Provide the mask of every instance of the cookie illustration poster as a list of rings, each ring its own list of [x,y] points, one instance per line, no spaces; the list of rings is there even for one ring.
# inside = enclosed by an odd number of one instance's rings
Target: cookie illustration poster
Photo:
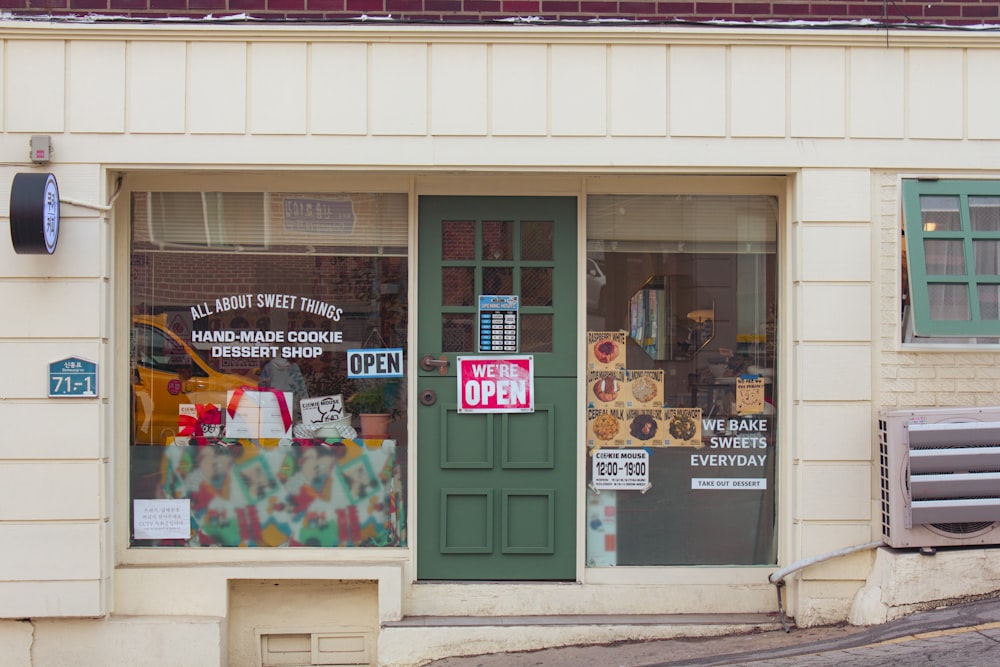
[[[627,331],[587,331],[587,358],[588,370],[625,370]]]

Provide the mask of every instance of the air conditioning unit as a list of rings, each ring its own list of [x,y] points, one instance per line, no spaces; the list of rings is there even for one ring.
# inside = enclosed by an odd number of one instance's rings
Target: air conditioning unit
[[[979,408],[936,408],[880,411],[878,420],[880,456],[882,527],[883,540],[890,547],[932,547],[1000,544],[1000,406]]]

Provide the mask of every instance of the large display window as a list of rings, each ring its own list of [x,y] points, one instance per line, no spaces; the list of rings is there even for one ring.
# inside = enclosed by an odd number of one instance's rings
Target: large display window
[[[768,196],[647,195],[635,196],[597,195],[588,197],[587,347],[587,565],[592,566],[742,565],[773,564],[776,558],[775,522],[777,310],[776,263],[777,198]]]
[[[214,192],[137,192],[131,200],[131,461],[131,546],[258,546],[374,547],[406,545],[406,397],[403,356],[407,341],[407,200],[404,194],[301,194]],[[382,425],[361,424],[368,412],[384,415]]]

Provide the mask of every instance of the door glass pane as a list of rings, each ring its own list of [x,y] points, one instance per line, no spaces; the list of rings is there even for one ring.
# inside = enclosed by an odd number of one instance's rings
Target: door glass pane
[[[1000,285],[991,284],[989,285],[980,285],[978,288],[978,293],[980,313],[980,318],[984,320],[996,320],[1000,319],[1000,291]]]
[[[762,565],[777,562],[775,482],[778,456],[778,323],[777,198],[764,196],[599,196],[587,197],[587,372],[586,397],[587,481],[601,492],[586,494],[587,566]],[[618,490],[610,479],[607,434],[618,451],[642,465],[634,469],[637,484],[648,481],[646,489]],[[607,346],[620,331],[623,344]]]
[[[967,284],[929,283],[928,288],[928,296],[932,320],[955,320],[966,321],[970,320],[970,308]]]
[[[443,221],[442,226],[442,260],[471,260],[475,258],[475,227],[472,221]]]
[[[521,224],[521,259],[532,261],[544,261],[553,259],[553,242],[554,226],[551,221],[526,221]]]
[[[975,258],[976,272],[979,275],[996,275],[1000,274],[1000,245],[1000,241],[994,240],[975,240],[973,243]]]
[[[553,302],[553,287],[552,276],[553,270],[549,268],[524,268],[521,272],[521,300],[524,306],[551,306]]]
[[[995,232],[1000,231],[1000,197],[969,196],[969,208],[971,225],[972,231],[986,231]]]
[[[514,293],[513,280],[513,269],[501,267],[483,267],[483,277],[482,294],[487,295],[509,295]]]
[[[443,352],[471,352],[475,350],[474,327],[474,315],[470,313],[462,313],[458,314],[443,314],[442,319],[442,329],[441,334]]]
[[[926,271],[928,275],[961,275],[966,274],[963,241],[955,239],[925,239],[924,244]]]
[[[551,352],[553,348],[553,337],[552,332],[553,318],[551,314],[521,314],[521,353],[536,353]]]
[[[443,267],[442,272],[442,305],[449,306],[472,306],[474,299],[474,279],[475,275],[473,267]]]
[[[926,195],[920,197],[920,202],[923,228],[925,232],[944,231],[961,231],[961,222],[959,208],[960,201],[958,196],[934,196]]]
[[[510,221],[487,221],[482,223],[483,240],[482,245],[482,259],[488,261],[513,260],[513,237],[514,223]]]

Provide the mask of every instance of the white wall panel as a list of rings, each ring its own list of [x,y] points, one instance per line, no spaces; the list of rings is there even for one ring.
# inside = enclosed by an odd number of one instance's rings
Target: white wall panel
[[[512,135],[535,136],[546,134],[548,118],[548,67],[547,48],[543,45],[508,45],[496,44],[491,48],[491,130],[493,135]]]
[[[69,92],[68,107],[70,132],[118,133],[124,132],[125,96],[125,46],[123,42],[96,41],[72,41],[68,47],[68,72]]]
[[[487,46],[483,44],[476,45],[460,44],[436,44],[431,47],[430,55],[431,135],[485,135],[487,131],[488,89],[487,56]]]
[[[731,132],[733,136],[784,137],[786,132],[786,51],[784,47],[732,47],[732,70]]]
[[[103,317],[102,284],[98,281],[20,281],[4,285],[4,303],[31,304],[31,317],[10,317],[0,318],[0,338],[97,337],[101,335],[100,323]],[[53,256],[40,256],[51,261]]]
[[[669,53],[669,96],[670,134],[676,136],[724,136],[726,132],[727,82],[727,56],[725,47],[673,46]]]
[[[601,136],[607,133],[607,48],[602,45],[557,45],[551,46],[551,58],[552,120],[551,131],[552,135],[591,136]]]
[[[800,240],[795,279],[807,281],[853,281],[868,282],[871,277],[872,246],[871,233],[869,227],[858,225],[833,225],[807,224],[797,226],[797,233]]]
[[[801,323],[797,338],[806,341],[870,341],[872,337],[871,318],[871,286],[867,284],[848,285],[810,284],[800,284],[797,288],[797,319]]]
[[[798,458],[813,461],[870,461],[872,457],[872,433],[873,425],[872,408],[867,402],[833,404],[801,403],[795,406],[795,421],[797,431],[794,437],[797,449],[796,454]]]
[[[849,61],[850,65],[849,132],[852,137],[873,138],[902,138],[904,130],[904,60],[902,51],[879,48],[855,48],[850,50]]]
[[[0,524],[0,544],[4,545],[0,552],[0,581],[45,581],[98,579],[101,575],[100,565],[102,552],[100,522],[94,521],[83,523]]]
[[[258,134],[305,134],[307,127],[307,46],[301,43],[268,43],[253,43],[250,53],[249,88],[250,110],[250,132]]]
[[[620,45],[611,47],[610,131],[613,136],[665,136],[667,129],[667,49],[663,46],[647,46]]]
[[[189,130],[196,134],[241,134],[246,131],[247,47],[246,43],[211,43],[195,42],[190,44],[188,56]]]
[[[7,49],[6,114],[6,130],[10,132],[63,132],[65,125],[65,42],[52,40],[7,40],[6,45]],[[16,159],[27,159],[29,147],[25,146],[23,156]],[[11,66],[14,62],[25,66]]]
[[[102,606],[102,588],[104,584],[99,580],[84,580],[80,581],[22,581],[10,582],[0,581],[0,618],[85,617],[101,616],[105,611]]]
[[[187,48],[184,43],[168,42],[148,42],[136,41],[129,44],[127,55],[128,61],[127,73],[128,81],[128,128],[131,133],[180,133],[185,131],[186,83],[186,66]]]
[[[866,463],[835,465],[805,465],[801,467],[801,488],[806,491],[801,494],[802,510],[801,519],[808,521],[833,520],[869,520],[871,513],[871,471],[870,464]]]
[[[100,471],[98,462],[59,462],[47,461],[43,463],[33,462],[0,462],[0,521],[55,521],[96,519],[101,518],[101,504]]]
[[[968,83],[967,97],[968,103],[968,139],[1000,139],[1000,89],[997,85],[997,76],[1000,71],[1000,50],[968,50],[967,55]]]
[[[868,170],[804,169],[802,173],[800,194],[801,198],[801,220],[805,222],[811,221],[832,222],[846,222],[871,221],[871,178]]]
[[[348,43],[340,44],[314,43],[309,48],[309,70],[310,132],[317,134],[341,134],[348,135],[365,134],[368,130],[368,46],[363,43]]]
[[[30,403],[6,401],[0,402],[0,422],[3,426],[3,436],[0,440],[0,460],[94,459],[100,456],[102,443],[101,416],[104,406],[98,400],[56,399]],[[48,352],[26,351],[23,344],[0,343],[0,364],[11,364],[14,358],[12,348],[20,348],[29,361],[18,366],[21,378],[43,376],[47,387],[47,364],[70,355],[48,357]],[[0,393],[4,393],[10,387],[0,387]]]
[[[870,345],[856,344],[824,344],[800,344],[795,351],[796,384],[799,389],[798,398],[807,401],[870,401],[872,394],[871,385],[872,365]]]
[[[792,47],[790,51],[791,63],[791,135],[795,137],[843,137],[845,129],[845,49],[836,47]]]
[[[371,132],[378,135],[423,135],[427,133],[428,125],[427,75],[428,47],[424,44],[405,44],[380,43],[372,45],[370,82],[371,90]]]
[[[908,98],[909,138],[950,139],[960,139],[963,135],[964,85],[964,58],[962,49],[911,49],[909,53],[908,76]]]

